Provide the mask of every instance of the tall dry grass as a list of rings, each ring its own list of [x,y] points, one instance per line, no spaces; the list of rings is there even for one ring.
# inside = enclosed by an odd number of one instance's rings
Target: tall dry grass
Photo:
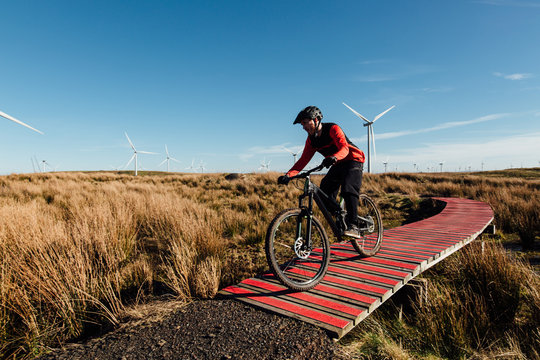
[[[516,358],[540,358],[540,331],[538,327],[540,319],[540,279],[529,266],[507,255],[505,250],[499,244],[487,243],[483,246],[479,243],[473,243],[439,266],[430,277],[428,302],[418,308],[412,320],[419,330],[425,348],[432,348],[435,352],[450,358],[458,358],[477,353],[498,354],[515,354]]]
[[[172,292],[180,299],[206,298],[214,296],[220,287],[263,270],[265,262],[260,247],[267,224],[274,212],[293,199],[291,188],[281,193],[278,199],[274,196],[278,189],[273,175],[251,175],[238,181],[228,181],[221,175],[190,175],[135,177],[102,173],[55,174],[14,175],[0,178],[0,356],[29,357],[40,353],[45,346],[64,342],[81,336],[92,323],[117,323],[124,313],[125,307],[143,301],[148,297],[161,291]]]
[[[508,255],[500,244],[490,242],[484,244],[472,243],[424,274],[428,281],[427,297],[424,301],[412,300],[412,309],[402,315],[403,303],[393,299],[385,304],[340,342],[351,358],[366,359],[410,358],[423,359],[540,359],[540,279],[530,266]]]
[[[539,240],[540,234],[540,182],[539,178],[488,177],[480,175],[456,174],[412,174],[390,173],[376,176],[370,178],[368,190],[373,192],[373,194],[383,198],[392,193],[401,194],[411,199],[416,199],[420,196],[436,196],[468,198],[485,202],[491,205],[495,215],[495,225],[505,232],[518,234],[525,249],[532,249]]]
[[[299,193],[293,186],[283,187],[276,184],[277,173],[251,174],[230,181],[222,174],[188,174],[139,176],[105,173],[51,173],[0,177],[0,357],[30,358],[40,353],[47,347],[80,337],[94,324],[114,324],[121,320],[127,308],[163,292],[171,293],[186,301],[214,296],[220,287],[231,284],[266,270],[266,261],[262,244],[268,223],[279,210],[296,206]],[[363,190],[376,197],[382,205],[386,226],[398,225],[403,221],[415,217],[423,203],[419,195],[466,196],[490,202],[501,222],[513,229],[517,227],[506,218],[522,224],[538,224],[537,209],[519,201],[520,196],[537,201],[538,186],[512,179],[507,181],[430,176],[365,175]],[[427,203],[428,211],[435,209]]]

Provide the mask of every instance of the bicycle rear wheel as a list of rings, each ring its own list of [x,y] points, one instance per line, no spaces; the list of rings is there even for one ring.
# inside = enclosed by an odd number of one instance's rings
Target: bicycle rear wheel
[[[265,246],[266,255],[269,267],[282,284],[294,290],[308,290],[317,285],[324,276],[328,267],[330,256],[330,247],[327,235],[320,222],[313,216],[311,230],[307,225],[307,217],[300,208],[283,210],[272,221],[267,231]],[[311,247],[308,243],[308,233],[311,233]]]
[[[351,239],[352,244],[356,251],[363,257],[373,256],[378,252],[382,244],[383,234],[384,230],[380,213],[374,201],[365,194],[361,194],[359,198],[358,217],[358,224],[362,236],[359,238],[355,238]]]

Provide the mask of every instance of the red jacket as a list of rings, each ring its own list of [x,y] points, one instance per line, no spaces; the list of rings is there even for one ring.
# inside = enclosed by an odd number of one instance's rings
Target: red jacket
[[[350,160],[357,161],[363,163],[365,159],[364,153],[348,139],[342,130],[337,124],[331,123],[323,123],[322,128],[321,135],[317,137],[309,135],[306,141],[304,149],[300,158],[287,173],[286,175],[291,177],[299,173],[309,162],[312,158],[316,151],[320,153],[325,157],[335,156],[338,162]]]

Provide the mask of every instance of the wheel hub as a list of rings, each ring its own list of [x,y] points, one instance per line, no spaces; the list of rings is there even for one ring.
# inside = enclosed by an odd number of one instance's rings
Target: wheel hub
[[[300,237],[295,241],[294,245],[294,249],[297,256],[302,259],[306,259],[309,257],[311,250],[306,246],[302,237]]]

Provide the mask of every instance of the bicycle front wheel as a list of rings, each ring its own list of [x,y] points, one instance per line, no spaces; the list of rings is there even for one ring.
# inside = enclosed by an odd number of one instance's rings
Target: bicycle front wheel
[[[300,208],[285,210],[277,215],[269,226],[266,237],[265,246],[266,255],[269,267],[282,284],[294,290],[308,290],[317,285],[324,276],[328,267],[330,256],[330,247],[327,235],[320,222],[313,216],[310,229],[308,226],[308,218]]]
[[[359,198],[358,217],[358,225],[361,233],[361,237],[351,239],[352,244],[355,249],[361,256],[366,257],[375,255],[379,250],[382,244],[383,234],[383,227],[381,215],[374,201],[365,194],[361,194]]]

